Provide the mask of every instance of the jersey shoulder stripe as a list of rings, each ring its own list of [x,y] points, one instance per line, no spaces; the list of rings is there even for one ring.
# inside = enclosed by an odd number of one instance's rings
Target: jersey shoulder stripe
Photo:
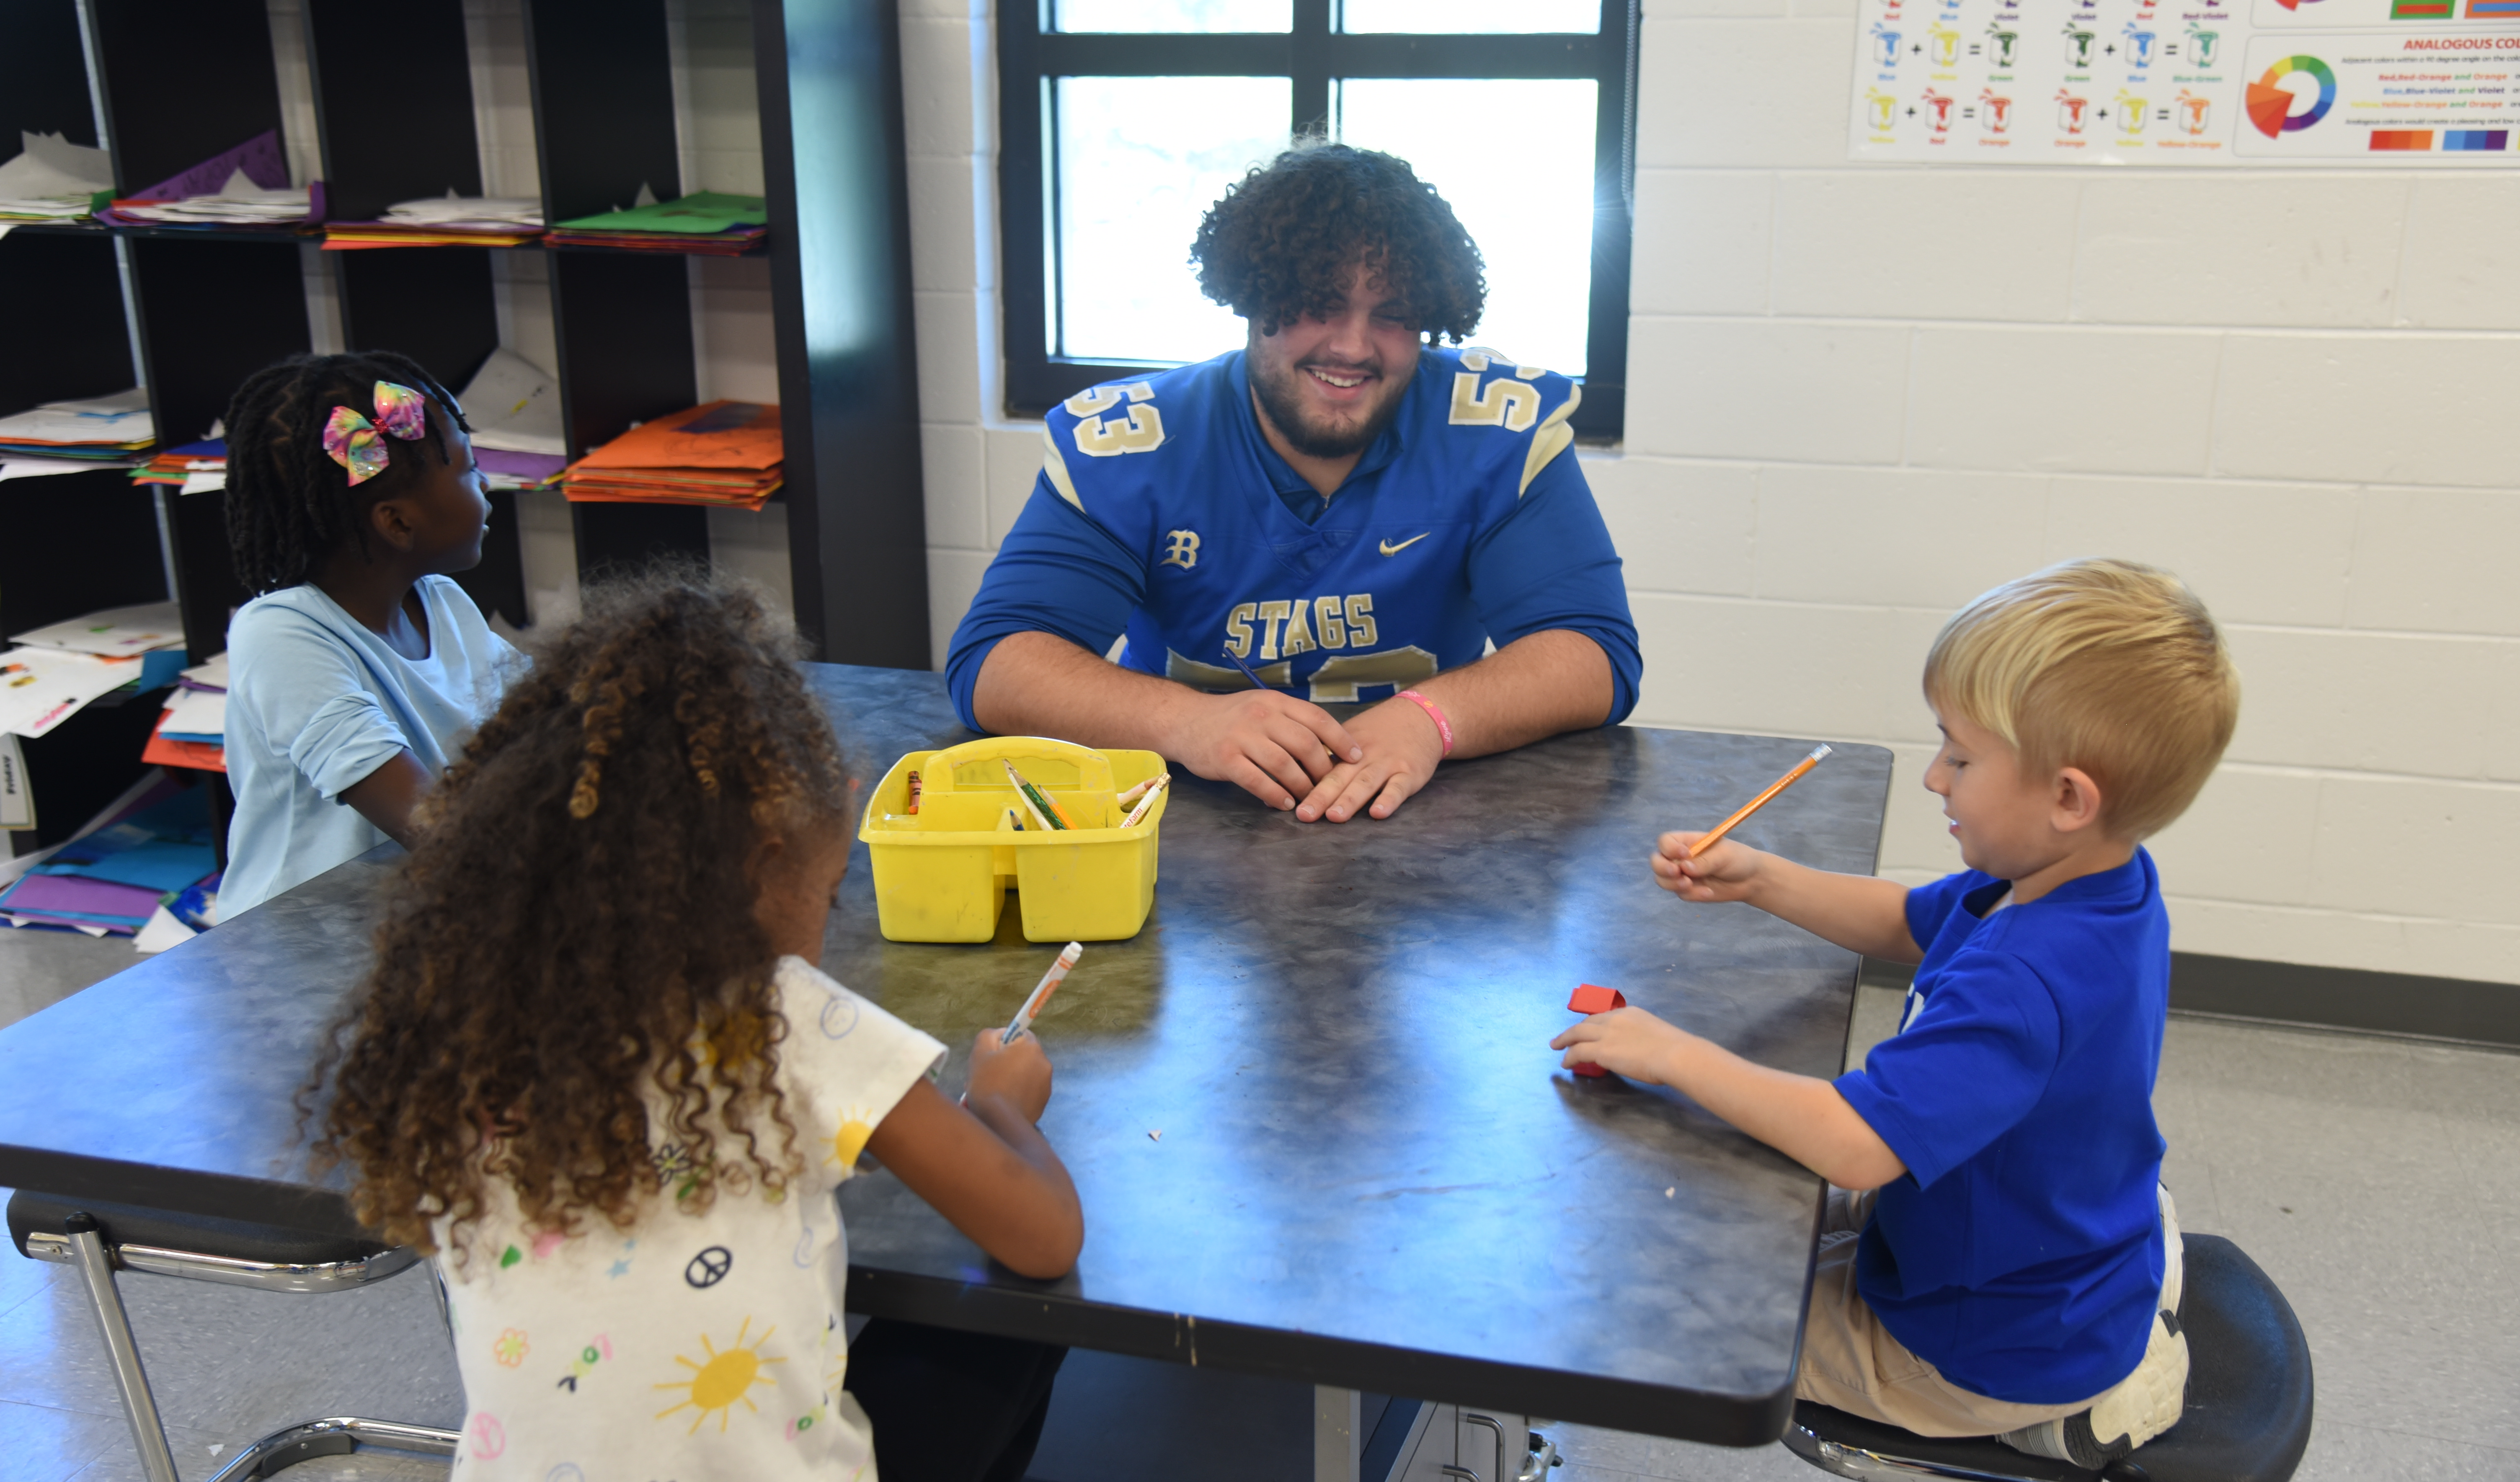
[[[1521,365],[1492,349],[1469,347],[1458,350],[1430,349],[1431,368],[1450,372],[1446,421],[1449,427],[1496,428],[1526,440],[1516,491],[1518,500],[1544,467],[1573,444],[1570,419],[1581,403],[1581,387],[1570,379],[1535,366]]]

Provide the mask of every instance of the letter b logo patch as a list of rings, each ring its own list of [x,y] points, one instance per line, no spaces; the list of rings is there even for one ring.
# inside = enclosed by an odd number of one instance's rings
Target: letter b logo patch
[[[1159,563],[1179,566],[1188,569],[1196,565],[1201,538],[1193,531],[1187,529],[1176,529],[1168,533],[1169,547]]]

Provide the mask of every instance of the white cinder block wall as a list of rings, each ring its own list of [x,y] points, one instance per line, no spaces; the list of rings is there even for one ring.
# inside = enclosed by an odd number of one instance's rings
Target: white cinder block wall
[[[2227,624],[2247,685],[2243,726],[2194,812],[2156,841],[2182,951],[2520,984],[2520,188],[2510,171],[2138,171],[1853,166],[1844,156],[1854,27],[1852,0],[1645,0],[1627,441],[1585,462],[1624,556],[1647,668],[1637,722],[1881,742],[1899,757],[1881,871],[1913,882],[1958,867],[1935,802],[1916,786],[1934,736],[1915,679],[1939,622],[1983,588],[2060,558],[2106,553],[2160,562],[2183,573]],[[933,629],[937,658],[1039,466],[1038,425],[1007,421],[997,389],[994,77],[987,0],[910,0],[902,25]]]

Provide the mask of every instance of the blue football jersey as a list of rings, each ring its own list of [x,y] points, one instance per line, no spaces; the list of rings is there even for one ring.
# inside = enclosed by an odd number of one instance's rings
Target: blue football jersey
[[[1214,692],[1249,688],[1229,652],[1273,686],[1327,703],[1380,699],[1537,630],[1568,627],[1599,643],[1616,674],[1613,721],[1632,707],[1641,666],[1617,556],[1572,453],[1569,421],[1581,391],[1570,380],[1483,351],[1424,347],[1396,416],[1321,513],[1308,523],[1281,494],[1316,495],[1264,439],[1251,404],[1242,352],[1078,393],[1047,416],[1045,469],[956,635],[948,667],[951,687],[967,723],[974,723],[969,696],[988,650],[1011,631],[1047,630],[1099,653],[1124,631],[1123,665]]]

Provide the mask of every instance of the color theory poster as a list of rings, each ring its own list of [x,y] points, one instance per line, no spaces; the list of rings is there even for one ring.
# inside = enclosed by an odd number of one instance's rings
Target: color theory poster
[[[2285,162],[2482,165],[2520,163],[2520,0],[1862,0],[1850,124],[1851,158],[2015,164],[2221,165]]]

